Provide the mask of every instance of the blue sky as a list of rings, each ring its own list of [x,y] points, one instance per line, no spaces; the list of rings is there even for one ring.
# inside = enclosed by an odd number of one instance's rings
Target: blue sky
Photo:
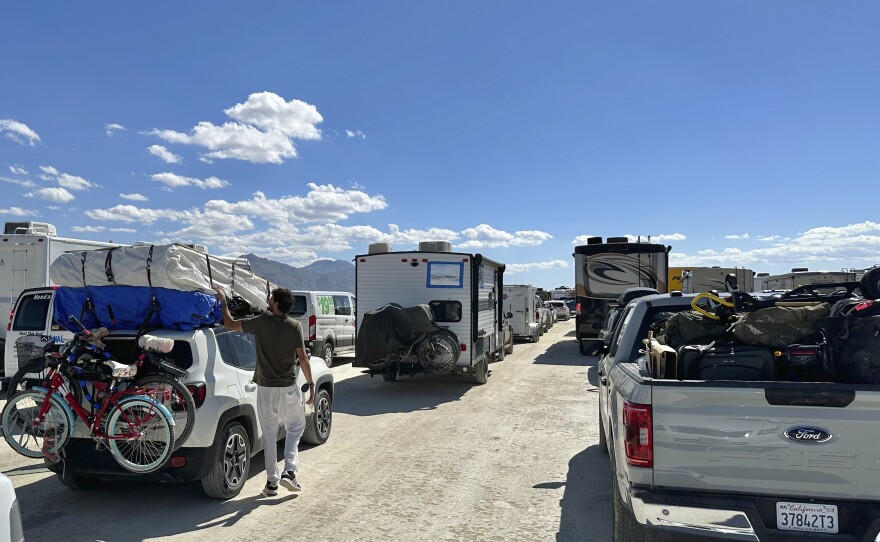
[[[216,254],[252,253],[299,266],[321,258],[350,259],[376,241],[390,242],[395,249],[412,249],[418,240],[450,240],[458,251],[478,252],[509,265],[508,281],[550,288],[573,284],[572,248],[587,236],[642,235],[672,245],[671,265],[737,265],[773,273],[800,266],[823,271],[880,264],[880,31],[880,3],[875,1],[625,2],[400,2],[15,2],[0,10],[0,217],[51,222],[66,236],[115,241],[182,241],[204,243]]]

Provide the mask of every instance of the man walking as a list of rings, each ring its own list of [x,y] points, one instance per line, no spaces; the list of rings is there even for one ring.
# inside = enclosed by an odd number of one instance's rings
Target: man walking
[[[268,304],[269,312],[252,317],[235,320],[228,309],[225,293],[218,287],[215,294],[221,305],[224,325],[228,330],[245,332],[255,336],[257,358],[253,381],[257,386],[257,413],[263,439],[267,483],[261,494],[265,496],[277,496],[279,482],[291,491],[300,491],[301,487],[297,477],[298,459],[298,446],[305,427],[305,414],[301,389],[296,383],[296,364],[297,358],[311,395],[306,403],[312,404],[315,393],[309,358],[306,354],[301,324],[287,314],[293,304],[293,296],[289,290],[280,287],[272,291]],[[279,475],[277,453],[277,435],[280,421],[286,429],[283,472]]]

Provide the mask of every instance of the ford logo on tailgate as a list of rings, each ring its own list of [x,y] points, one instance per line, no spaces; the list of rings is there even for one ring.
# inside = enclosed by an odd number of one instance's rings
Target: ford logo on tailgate
[[[833,436],[831,432],[823,428],[806,426],[795,426],[785,430],[784,435],[787,439],[801,443],[823,443],[831,440]]]

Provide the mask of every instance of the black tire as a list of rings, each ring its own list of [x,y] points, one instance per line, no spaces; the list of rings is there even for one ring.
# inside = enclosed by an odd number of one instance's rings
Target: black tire
[[[383,371],[382,375],[384,381],[388,382],[392,382],[397,380],[397,372],[396,368],[388,367]]]
[[[880,268],[874,268],[865,273],[860,280],[860,290],[863,296],[867,299],[880,299]]]
[[[503,361],[506,355],[506,348],[502,345],[503,346],[499,347],[495,354],[495,360],[498,361]]]
[[[328,368],[333,367],[334,350],[332,342],[326,341],[322,349],[322,356]]]
[[[9,381],[6,396],[6,400],[11,399],[14,394],[25,389],[29,389],[36,385],[42,384],[48,372],[44,359],[40,358],[35,358],[22,365]],[[23,389],[18,389],[19,385],[23,385]],[[77,385],[76,389],[79,389]]]
[[[474,377],[476,385],[482,385],[487,383],[488,379],[488,374],[489,372],[487,359],[485,357],[474,365]]]
[[[147,389],[169,390],[170,394],[159,393],[147,395],[165,406],[175,422],[174,433],[174,450],[179,449],[192,432],[194,426],[196,407],[195,401],[188,389],[179,381],[167,375],[161,374],[153,374],[138,378],[133,385]]]
[[[77,490],[91,490],[95,489],[101,485],[101,479],[87,476],[77,476],[69,475],[65,476],[60,473],[56,473],[57,479],[66,487]]]
[[[601,409],[597,409],[599,413],[599,443],[600,451],[604,456],[609,454],[604,428],[604,421],[603,421]]]
[[[251,454],[251,444],[245,428],[238,421],[230,421],[222,430],[208,474],[200,481],[204,492],[209,497],[219,499],[229,499],[239,495],[247,480]]]
[[[644,526],[638,523],[629,507],[624,502],[621,496],[617,481],[616,465],[614,455],[612,452],[611,457],[611,480],[612,504],[611,508],[612,522],[612,542],[644,542]]]
[[[329,392],[325,389],[321,389],[316,392],[314,403],[314,413],[308,417],[303,435],[302,436],[302,441],[308,444],[319,445],[325,443],[329,437],[332,425],[332,404]]]
[[[510,336],[510,341],[508,345],[507,343],[504,347],[505,354],[509,355],[513,353],[514,345],[513,333],[511,329]]]

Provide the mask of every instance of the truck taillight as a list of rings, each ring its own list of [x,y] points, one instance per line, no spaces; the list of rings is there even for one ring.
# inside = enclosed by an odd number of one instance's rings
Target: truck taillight
[[[653,466],[652,405],[632,403],[625,401],[623,410],[624,444],[627,463],[633,466],[650,468]]]
[[[579,303],[576,304],[576,310],[575,308],[576,315],[580,315],[581,313],[581,304]]]
[[[316,322],[317,320],[315,315],[310,315],[308,321],[308,325],[309,341],[316,341]]]

